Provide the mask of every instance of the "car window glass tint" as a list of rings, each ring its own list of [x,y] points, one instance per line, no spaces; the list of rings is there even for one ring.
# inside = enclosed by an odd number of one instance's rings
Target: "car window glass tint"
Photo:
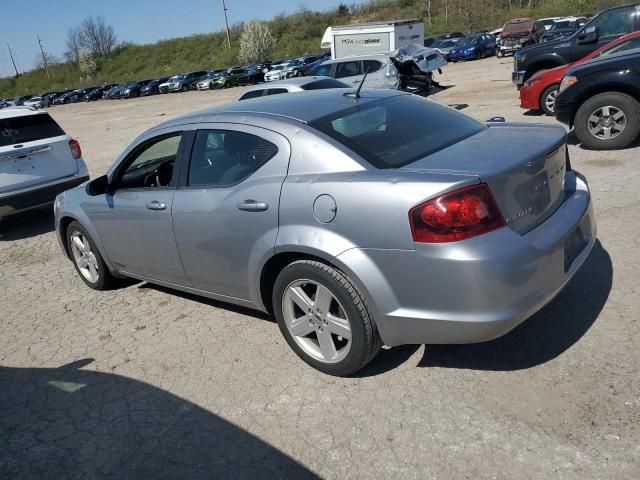
[[[364,61],[363,62],[363,72],[367,72],[370,73],[378,71],[383,66],[382,62],[375,60],[366,60]]]
[[[321,79],[301,86],[302,89],[307,90],[312,90],[334,88],[349,88],[349,86],[337,80],[333,79]]]
[[[263,95],[263,90],[254,90],[246,93],[239,99],[241,100],[245,100],[259,97]]]
[[[629,32],[631,29],[632,16],[630,14],[632,10],[628,9],[619,9],[604,13],[594,20],[590,25],[598,28],[600,36],[606,36],[625,33]]]
[[[158,139],[145,144],[141,151],[137,152],[134,158],[121,176],[120,188],[135,188],[168,186],[171,182],[175,160],[181,138],[181,134],[177,133],[170,136],[164,136]]]
[[[58,136],[65,135],[64,131],[58,125],[48,114],[36,114],[10,118],[0,119],[0,146],[5,146],[34,141]]]
[[[329,65],[322,65],[313,70],[313,74],[317,76],[331,76],[331,70],[332,64],[327,64]]]
[[[268,89],[266,95],[274,95],[279,94],[288,93],[288,90],[284,88],[270,88],[272,89]]]
[[[342,62],[337,64],[335,78],[342,78],[359,75],[363,73],[361,69],[361,61],[351,61],[349,62]]]
[[[449,108],[412,96],[394,97],[369,103],[338,112],[310,123],[311,127],[318,129],[354,151],[377,168],[397,168],[427,156],[484,130],[485,126]]]
[[[235,185],[246,179],[277,154],[278,150],[274,144],[260,137],[243,132],[223,130],[199,130],[196,135],[189,168],[188,185],[195,187],[227,187]]]

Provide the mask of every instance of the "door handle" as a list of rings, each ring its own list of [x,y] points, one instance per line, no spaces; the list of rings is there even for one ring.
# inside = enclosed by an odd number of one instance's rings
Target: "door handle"
[[[146,208],[150,210],[165,210],[167,206],[166,205],[166,204],[155,200],[146,204]]]
[[[265,202],[258,202],[254,200],[249,199],[244,201],[237,204],[237,208],[243,211],[255,212],[264,211],[268,210],[268,204]]]

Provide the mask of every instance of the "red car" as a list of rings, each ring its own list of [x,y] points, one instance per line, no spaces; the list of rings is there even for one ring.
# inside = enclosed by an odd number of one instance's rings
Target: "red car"
[[[626,35],[615,40],[575,62],[547,70],[540,71],[532,76],[524,85],[520,90],[521,109],[541,110],[547,115],[554,116],[554,105],[560,83],[566,71],[575,66],[602,55],[607,55],[613,53],[640,47],[640,30]]]

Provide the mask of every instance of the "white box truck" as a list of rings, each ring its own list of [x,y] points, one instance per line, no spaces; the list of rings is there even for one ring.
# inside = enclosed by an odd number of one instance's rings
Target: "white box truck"
[[[372,54],[389,52],[411,44],[424,45],[424,21],[417,19],[406,20],[386,21],[365,23],[330,27],[326,30],[321,43],[321,48],[331,48],[332,59],[339,59],[349,57]]]

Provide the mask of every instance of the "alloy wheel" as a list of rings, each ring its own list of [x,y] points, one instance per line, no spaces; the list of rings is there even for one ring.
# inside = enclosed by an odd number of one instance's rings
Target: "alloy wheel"
[[[555,111],[555,101],[558,94],[558,89],[555,89],[548,93],[544,100],[545,104],[549,112],[554,113]]]
[[[288,331],[301,349],[312,358],[324,363],[337,363],[344,359],[350,351],[352,335],[351,324],[345,310],[329,289],[317,282],[310,280],[298,280],[291,283],[285,290],[282,300],[282,308],[284,320]]]
[[[596,109],[587,119],[587,127],[591,135],[601,140],[609,140],[617,137],[625,130],[627,121],[625,113],[619,108],[612,106],[604,106]]]
[[[95,255],[92,251],[91,245],[86,237],[81,233],[76,231],[71,234],[71,249],[74,261],[84,278],[91,283],[96,283],[99,278],[99,268],[97,259]]]

